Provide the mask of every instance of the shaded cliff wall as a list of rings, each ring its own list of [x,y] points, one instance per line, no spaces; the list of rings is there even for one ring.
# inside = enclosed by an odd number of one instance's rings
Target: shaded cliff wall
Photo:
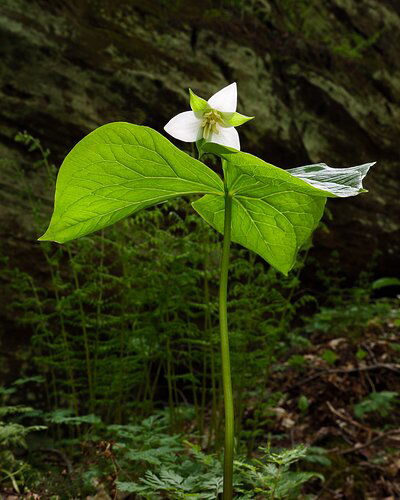
[[[31,166],[31,159],[13,139],[17,130],[27,130],[52,151],[57,163],[82,136],[100,124],[120,120],[149,125],[160,131],[171,116],[188,108],[187,87],[206,97],[235,79],[239,87],[239,110],[257,118],[240,129],[243,150],[254,153],[283,168],[324,161],[333,166],[348,166],[373,160],[379,161],[367,180],[368,195],[328,203],[333,215],[329,233],[319,233],[314,253],[324,260],[333,248],[339,250],[346,270],[351,277],[359,273],[373,254],[378,254],[376,268],[379,275],[392,275],[399,262],[400,199],[399,166],[400,96],[400,4],[394,0],[252,1],[221,1],[87,0],[55,1],[35,0],[1,0],[0,9],[0,237],[3,253],[10,255],[15,262],[28,266],[34,258],[37,247],[28,201],[21,196],[21,185],[15,176],[15,164],[23,162],[26,177],[36,195],[47,198],[50,214],[52,193],[43,192],[43,181]]]

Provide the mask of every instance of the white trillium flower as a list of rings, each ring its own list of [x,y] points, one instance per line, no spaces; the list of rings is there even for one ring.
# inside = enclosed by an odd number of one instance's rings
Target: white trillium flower
[[[195,142],[203,139],[207,141],[234,148],[240,151],[240,142],[238,133],[235,127],[240,125],[253,118],[240,114],[236,112],[237,104],[237,87],[235,82],[217,92],[207,101],[197,96],[189,88],[191,111],[182,112],[174,117],[165,125],[164,130],[169,134],[175,138],[187,142]]]

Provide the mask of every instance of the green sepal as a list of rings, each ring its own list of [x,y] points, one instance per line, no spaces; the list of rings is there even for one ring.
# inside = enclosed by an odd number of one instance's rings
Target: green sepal
[[[221,112],[221,115],[225,123],[230,125],[231,126],[236,127],[241,125],[254,118],[254,116],[248,116],[235,112]]]
[[[207,102],[207,101],[202,98],[198,96],[189,88],[190,100],[190,106],[193,112],[197,113],[198,112],[203,112],[210,107],[209,106]]]

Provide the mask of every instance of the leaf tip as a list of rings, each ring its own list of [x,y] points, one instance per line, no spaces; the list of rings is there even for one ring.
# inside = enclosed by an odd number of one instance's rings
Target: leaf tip
[[[43,235],[38,238],[37,237],[37,241],[51,241],[51,240],[47,235],[47,230]]]
[[[47,230],[43,235],[38,238],[37,237],[37,241],[49,241],[57,243],[62,243],[64,242],[56,239],[55,238],[54,234]]]

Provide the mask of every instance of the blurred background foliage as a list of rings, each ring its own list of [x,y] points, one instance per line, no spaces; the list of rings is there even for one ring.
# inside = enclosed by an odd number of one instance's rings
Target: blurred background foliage
[[[35,242],[48,223],[57,168],[68,150],[87,132],[106,121],[120,120],[149,125],[160,131],[169,117],[188,108],[187,86],[206,98],[225,84],[238,81],[240,110],[257,118],[241,129],[242,148],[284,168],[323,160],[336,167],[378,160],[367,182],[368,194],[331,204],[313,242],[302,253],[294,271],[286,279],[245,249],[233,245],[230,278],[229,307],[237,434],[236,490],[238,498],[396,498],[400,496],[399,417],[399,183],[398,176],[400,7],[393,1],[316,0],[122,1],[93,0],[62,2],[3,0],[0,5],[0,222],[0,401],[0,495],[48,498],[216,498],[221,489],[220,448],[223,433],[217,307],[219,236],[193,213],[186,198],[141,213],[99,233],[62,246]]]

